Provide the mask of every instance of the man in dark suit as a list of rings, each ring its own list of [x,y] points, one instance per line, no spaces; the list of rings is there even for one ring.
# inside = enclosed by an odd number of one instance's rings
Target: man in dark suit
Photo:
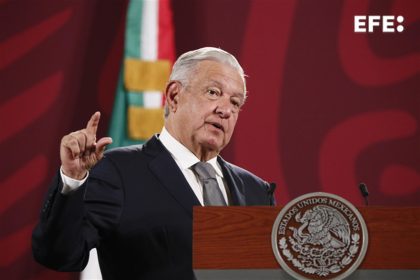
[[[213,48],[203,48],[183,54],[174,65],[166,90],[165,125],[160,134],[153,137],[144,144],[114,149],[104,153],[105,147],[113,141],[107,136],[96,141],[96,133],[100,117],[99,111],[93,114],[86,128],[63,136],[60,149],[61,167],[51,185],[41,213],[40,221],[34,230],[32,244],[35,259],[46,266],[61,271],[82,271],[87,264],[90,250],[96,246],[103,279],[193,279],[192,262],[192,206],[207,205],[274,205],[273,188],[266,182],[247,171],[225,161],[218,155],[230,140],[241,108],[245,101],[246,91],[244,72],[235,58],[224,50]]]

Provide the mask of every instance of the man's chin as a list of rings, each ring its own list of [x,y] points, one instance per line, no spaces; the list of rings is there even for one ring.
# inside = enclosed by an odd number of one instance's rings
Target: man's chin
[[[216,152],[217,153],[221,151],[224,146],[223,146],[222,142],[214,139],[209,139],[205,141],[204,140],[203,146],[208,150],[212,152]]]

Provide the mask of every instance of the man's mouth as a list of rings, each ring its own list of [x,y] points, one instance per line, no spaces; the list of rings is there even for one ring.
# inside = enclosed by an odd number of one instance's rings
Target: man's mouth
[[[210,123],[210,124],[218,129],[219,129],[224,132],[224,127],[220,124],[215,122],[213,123],[214,122]]]

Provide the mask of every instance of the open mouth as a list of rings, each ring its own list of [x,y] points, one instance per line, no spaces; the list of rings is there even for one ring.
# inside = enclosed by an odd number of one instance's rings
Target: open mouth
[[[218,123],[210,123],[211,125],[218,129],[222,131],[224,131],[224,129],[222,125]]]

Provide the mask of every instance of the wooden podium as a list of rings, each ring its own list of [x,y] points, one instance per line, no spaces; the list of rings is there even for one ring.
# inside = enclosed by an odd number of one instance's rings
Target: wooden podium
[[[281,207],[237,207],[194,207],[193,244],[193,267],[195,271],[204,270],[281,269],[272,251],[271,236],[272,227]],[[370,207],[358,207],[367,225],[369,237],[368,249],[365,257],[359,268],[363,270],[412,270],[416,278],[420,273],[420,207]]]

